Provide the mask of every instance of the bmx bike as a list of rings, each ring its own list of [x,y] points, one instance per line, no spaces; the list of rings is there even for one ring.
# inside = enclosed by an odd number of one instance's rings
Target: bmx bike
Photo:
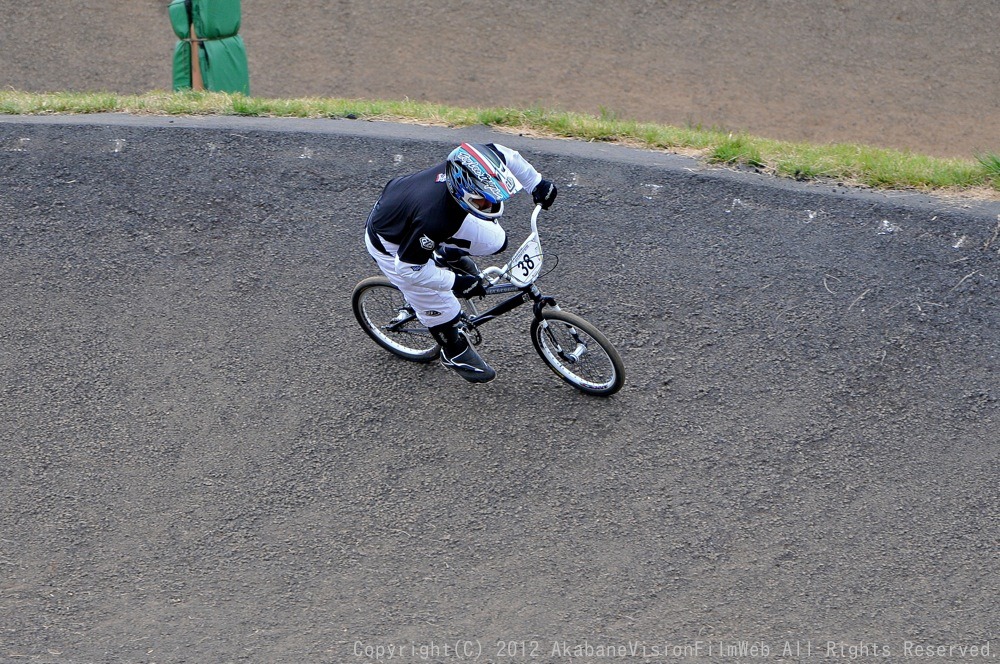
[[[619,391],[625,383],[625,368],[620,354],[603,333],[583,318],[560,308],[553,297],[544,295],[535,283],[542,273],[543,255],[538,229],[538,216],[542,208],[538,204],[531,215],[531,232],[505,265],[487,267],[478,274],[484,280],[486,296],[511,295],[481,311],[473,299],[464,299],[460,326],[472,344],[478,346],[482,341],[480,327],[526,303],[532,303],[533,317],[530,326],[531,340],[540,358],[562,379],[577,389],[589,395],[609,396]],[[404,360],[426,363],[439,357],[439,346],[398,289],[385,276],[372,276],[358,283],[352,293],[352,307],[359,325],[378,345]]]

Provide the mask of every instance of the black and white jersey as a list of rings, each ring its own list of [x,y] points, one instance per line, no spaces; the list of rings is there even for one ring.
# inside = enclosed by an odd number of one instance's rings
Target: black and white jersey
[[[452,197],[446,186],[446,161],[435,166],[413,174],[393,179],[386,186],[372,210],[368,220],[369,228],[381,238],[398,247],[396,257],[399,262],[421,267],[431,260],[433,251],[438,245],[447,241],[459,230],[467,215],[466,211]],[[494,151],[507,166],[527,191],[531,192],[541,179],[540,174],[517,152],[498,144],[489,144],[485,147]]]
[[[369,228],[385,240],[399,247],[397,254],[401,262],[422,265],[431,259],[433,249],[456,233],[466,217],[466,212],[449,193],[445,182],[446,162],[413,174],[393,179],[386,185],[369,218]]]

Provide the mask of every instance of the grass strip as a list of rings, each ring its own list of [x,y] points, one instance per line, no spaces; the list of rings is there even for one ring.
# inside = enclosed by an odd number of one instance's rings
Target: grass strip
[[[772,140],[714,128],[684,127],[629,121],[604,111],[598,116],[539,108],[463,108],[423,102],[324,98],[272,99],[206,92],[151,92],[140,95],[123,95],[101,92],[28,93],[9,89],[0,91],[0,114],[64,114],[111,113],[186,115],[226,115],[263,117],[332,118],[396,121],[457,127],[480,125],[536,135],[627,144],[641,148],[688,152],[711,164],[750,169],[799,180],[828,180],[880,189],[914,189],[926,192],[954,193],[995,198],[1000,189],[1000,154],[986,152],[969,159],[933,157],[909,152],[855,144],[811,144]]]

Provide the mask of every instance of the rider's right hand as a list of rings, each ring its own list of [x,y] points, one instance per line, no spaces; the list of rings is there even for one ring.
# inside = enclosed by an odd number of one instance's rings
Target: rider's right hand
[[[462,257],[470,255],[470,252],[457,247],[447,246],[439,246],[436,250],[444,262],[448,263],[456,261],[462,258]]]
[[[458,297],[466,298],[477,297],[481,297],[485,295],[485,288],[482,281],[479,277],[472,275],[455,273],[455,281],[451,291]]]

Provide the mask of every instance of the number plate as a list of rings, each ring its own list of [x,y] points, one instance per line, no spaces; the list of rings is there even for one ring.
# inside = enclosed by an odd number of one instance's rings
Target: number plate
[[[542,264],[542,252],[537,236],[533,233],[520,247],[510,260],[507,266],[507,270],[510,282],[519,287],[524,287],[533,283],[539,274]]]

